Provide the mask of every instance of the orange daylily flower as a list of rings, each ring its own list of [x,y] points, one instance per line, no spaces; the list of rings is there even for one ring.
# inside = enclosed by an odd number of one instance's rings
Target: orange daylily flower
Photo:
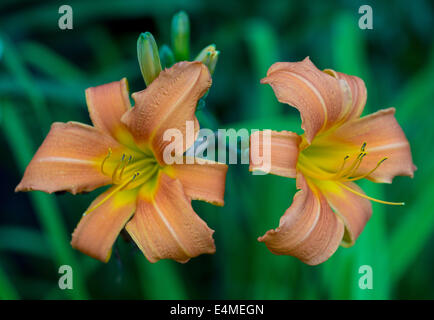
[[[279,62],[270,67],[266,77],[260,82],[271,85],[279,101],[293,106],[300,111],[304,133],[300,136],[292,132],[267,131],[270,136],[270,157],[262,159],[251,150],[265,151],[264,144],[261,138],[265,131],[259,131],[251,135],[250,171],[270,168],[269,173],[291,178],[296,178],[298,191],[294,197],[292,204],[282,217],[278,229],[270,230],[257,240],[265,243],[272,253],[280,255],[291,255],[310,265],[320,264],[328,259],[337,249],[339,245],[350,246],[354,244],[372,214],[371,201],[376,201],[388,204],[402,204],[377,200],[366,195],[354,182],[364,178],[379,183],[391,183],[393,178],[398,175],[412,176],[416,168],[413,164],[409,143],[394,116],[395,108],[389,108],[360,118],[366,102],[367,94],[364,82],[359,78],[328,69],[321,72],[308,58],[300,62],[291,63]]]
[[[200,129],[195,114],[197,102],[211,86],[211,79],[208,69],[201,62],[180,62],[160,74],[146,90],[132,94],[136,106],[130,107],[127,79],[87,89],[86,99],[93,126],[73,122],[53,124],[49,133],[27,168],[20,184],[16,187],[16,191],[40,190],[49,193],[66,190],[74,194],[93,190],[101,186],[112,185],[109,189],[96,198],[84,214],[72,236],[72,246],[90,256],[105,262],[110,259],[112,247],[119,233],[124,227],[150,262],[155,262],[161,259],[170,259],[186,263],[190,258],[206,253],[210,254],[215,252],[213,232],[193,210],[191,204],[192,199],[204,200],[217,205],[223,205],[227,165],[209,161],[204,164],[182,164],[166,165],[163,160],[163,151],[168,142],[163,139],[163,132],[169,128],[179,129],[185,136],[186,121],[195,121],[195,134]],[[184,143],[183,152],[190,146]]]

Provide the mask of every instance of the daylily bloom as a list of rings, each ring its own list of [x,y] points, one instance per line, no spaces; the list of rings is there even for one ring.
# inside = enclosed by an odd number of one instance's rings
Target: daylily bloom
[[[175,128],[181,131],[185,139],[186,121],[194,121],[195,134],[200,129],[195,114],[197,102],[211,86],[211,78],[208,70],[201,62],[181,62],[164,71],[144,90],[133,94],[135,106],[131,107],[126,79],[87,89],[86,99],[93,126],[73,122],[53,124],[49,133],[27,168],[20,184],[16,187],[16,191],[40,190],[49,193],[66,190],[74,194],[93,190],[104,185],[112,185],[93,201],[81,219],[72,236],[72,246],[90,256],[105,262],[110,258],[112,247],[119,233],[124,227],[150,262],[155,262],[161,259],[170,259],[186,263],[190,258],[206,253],[210,254],[215,252],[213,232],[207,225],[192,209],[191,200],[202,200],[218,205],[223,205],[227,165],[203,160],[199,163],[166,165],[163,159],[163,150],[170,142],[163,139],[164,130]],[[181,148],[184,152],[189,146],[186,138]]]
[[[296,178],[298,191],[294,197],[292,204],[282,217],[278,228],[269,231],[257,240],[265,243],[272,253],[280,255],[291,255],[310,265],[320,264],[328,259],[337,249],[339,245],[352,246],[365,226],[372,213],[371,200],[388,204],[398,204],[375,199],[366,195],[354,182],[364,178],[379,183],[391,183],[393,178],[398,175],[412,176],[416,168],[413,164],[409,143],[394,116],[395,108],[385,109],[361,118],[367,97],[366,85],[360,78],[331,70],[321,71],[307,58],[302,61],[293,63],[279,62],[270,67],[266,77],[260,83],[270,84],[280,102],[289,104],[300,111],[304,133],[300,136],[293,132],[259,131],[251,135],[250,164],[250,171],[270,168],[269,173],[291,178]],[[271,150],[271,156],[260,160],[258,155],[265,150],[264,145]],[[265,145],[261,138],[266,134],[270,135],[269,146]]]

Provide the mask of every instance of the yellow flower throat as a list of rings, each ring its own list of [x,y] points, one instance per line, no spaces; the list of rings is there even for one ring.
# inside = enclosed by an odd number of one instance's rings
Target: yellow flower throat
[[[155,190],[156,182],[159,170],[164,167],[161,167],[151,151],[146,152],[129,150],[128,153],[124,153],[120,156],[114,156],[112,149],[109,147],[107,154],[101,162],[100,165],[100,169],[101,173],[111,178],[113,187],[109,193],[100,201],[85,212],[84,216],[95,210],[116,194],[121,191],[137,189],[137,192],[143,186],[148,186],[146,192],[150,194]]]
[[[113,152],[109,147],[108,153],[101,163],[100,169],[103,174],[111,177],[113,184],[118,186],[121,190],[132,189],[140,185],[145,183],[155,175],[160,167],[157,161],[153,155],[145,153],[139,154],[135,152],[136,155],[123,153],[120,159],[112,161],[110,168],[104,168],[109,166],[108,162],[112,156]]]
[[[366,149],[367,143],[363,143],[357,156],[351,161],[349,161],[351,157],[347,153],[343,158],[343,160],[339,166],[336,166],[336,161],[342,154],[342,150],[335,151],[330,149],[333,145],[324,143],[322,145],[317,143],[306,147],[305,137],[303,135],[297,166],[297,170],[303,173],[303,175],[315,185],[321,184],[321,181],[327,181],[336,183],[340,187],[361,197],[380,203],[392,205],[404,205],[404,202],[390,202],[377,199],[370,197],[351,188],[344,182],[350,182],[360,180],[368,177],[380,167],[383,162],[387,160],[387,157],[383,157],[372,169],[365,173],[361,174],[357,174],[359,168],[363,160],[368,153]],[[330,164],[326,167],[334,167],[338,169],[328,170],[321,166],[322,163]],[[329,165],[334,162],[334,166]]]

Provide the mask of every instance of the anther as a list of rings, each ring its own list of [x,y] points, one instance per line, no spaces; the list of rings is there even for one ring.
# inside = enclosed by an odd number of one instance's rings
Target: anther
[[[124,183],[120,190],[123,190],[131,183],[136,179],[136,177],[140,175],[140,172],[138,172],[134,173],[134,174],[125,184]]]
[[[343,162],[338,171],[335,173],[334,178],[339,177],[340,177],[341,174],[345,166],[346,162],[350,157],[349,155],[346,155],[343,160]]]
[[[361,162],[366,154],[367,153],[363,152],[361,153],[360,153],[350,166],[345,170],[339,174],[338,173],[338,178],[344,178],[349,176],[359,167]]]
[[[132,156],[130,155],[128,159],[124,165],[122,167],[121,171],[119,175],[119,179],[122,180],[123,174],[125,169],[129,164],[132,160]],[[123,160],[122,161],[123,163]]]
[[[357,163],[355,166],[347,176],[351,176],[352,175],[356,172],[357,172],[357,171],[361,164],[363,159],[367,154],[368,153],[363,153],[361,154],[360,154],[358,158]]]
[[[347,181],[353,181],[362,179],[369,176],[370,175],[375,171],[376,171],[381,164],[389,158],[385,157],[378,161],[376,165],[373,169],[366,173],[360,176],[355,177],[348,179],[345,180]]]

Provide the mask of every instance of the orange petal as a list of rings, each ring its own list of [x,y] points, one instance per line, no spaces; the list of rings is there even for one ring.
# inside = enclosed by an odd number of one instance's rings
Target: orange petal
[[[100,166],[101,161],[107,153],[110,147],[114,149],[119,147],[118,143],[113,139],[96,128],[82,124],[73,122],[66,123],[55,123],[51,126],[51,130],[27,167],[22,180],[15,191],[25,191],[38,190],[50,193],[58,191],[68,191],[74,194],[85,191],[91,191],[98,187],[108,184],[112,180],[101,173]]]
[[[216,205],[223,206],[224,204],[224,197],[226,176],[228,165],[208,160],[200,159],[200,163],[189,164],[185,161],[181,164],[175,164],[172,166],[175,172],[175,177],[181,181],[186,195],[192,199],[205,201]]]
[[[199,128],[195,113],[198,100],[202,97],[209,88],[211,84],[211,78],[207,67],[200,62],[179,62],[172,67],[161,72],[148,88],[132,95],[136,105],[122,117],[122,121],[127,125],[134,136],[137,142],[143,146],[149,145],[153,148],[155,155],[161,164],[164,164],[163,155],[163,150],[171,141],[163,141],[163,134],[168,129],[175,129],[179,130],[183,137],[183,141],[178,141],[183,144],[181,150],[185,151],[194,141],[198,132]],[[191,121],[193,129],[191,133],[187,131],[187,121]]]
[[[122,80],[86,89],[86,99],[90,116],[94,126],[106,132],[116,138],[118,138],[124,126],[120,120],[122,115],[131,108],[128,90],[128,83],[125,77]]]
[[[295,133],[287,131],[282,131],[280,132],[268,130],[258,131],[252,133],[250,139],[250,163],[249,170],[253,172],[257,170],[270,173],[281,176],[295,178],[296,176],[296,167],[299,151],[300,137]],[[269,135],[269,139],[265,136]]]
[[[330,138],[352,144],[357,148],[366,142],[366,150],[367,154],[363,159],[359,168],[355,175],[359,176],[367,173],[375,167],[379,161],[385,157],[388,158],[373,173],[369,175],[368,179],[376,182],[391,183],[393,178],[398,175],[403,175],[412,177],[416,168],[413,163],[410,147],[404,133],[394,117],[395,112],[395,108],[388,108],[377,112],[356,120],[347,123],[336,130]]]
[[[349,108],[348,113],[344,116],[344,120],[355,119],[359,117],[362,113],[366,103],[367,97],[367,90],[364,81],[358,77],[349,75],[329,69],[323,71],[332,75],[336,78],[345,80],[349,87],[351,94],[351,108]]]
[[[157,190],[153,199],[149,199],[147,192],[140,192],[137,204],[137,209],[135,215],[126,225],[126,229],[149,261],[153,263],[161,259],[172,259],[183,263],[187,262],[190,258],[206,253],[211,254],[215,252],[214,242],[212,235],[214,231],[209,228],[204,221],[199,218],[192,208],[189,200],[184,193],[181,182],[173,179],[163,173],[160,173]]]
[[[270,230],[262,237],[258,238],[259,241],[264,242],[272,253],[280,255],[291,255],[310,265],[317,265],[327,260],[337,249],[343,237],[344,231],[344,226],[341,220],[334,214],[323,195],[319,191],[316,187],[309,185],[301,173],[296,177],[299,190],[294,197],[293,203],[282,217],[278,228],[274,230]]]
[[[337,79],[328,72],[323,72],[317,68],[308,57],[302,61],[293,63],[287,62],[279,62],[271,66],[267,73],[267,77],[261,80],[261,83],[267,83],[271,85],[277,97],[280,102],[289,104],[299,110],[302,120],[302,127],[305,132],[307,141],[311,143],[313,139],[317,134],[330,128],[341,121],[349,112],[351,105],[351,96],[349,86],[345,81]]]
[[[88,209],[89,213],[85,213],[75,230],[72,236],[71,246],[90,256],[103,262],[107,262],[110,258],[113,245],[119,233],[134,213],[136,203],[137,189],[122,191],[116,193],[106,201],[100,204],[102,200],[105,200],[117,186],[113,186],[94,200]]]
[[[317,185],[327,200],[329,204],[342,220],[344,222],[346,229],[342,244],[345,246],[352,246],[366,225],[372,214],[372,206],[370,201],[351,192],[342,187],[338,183],[331,181],[318,181]],[[352,182],[342,182],[348,187],[360,193],[364,194],[363,190],[354,183]]]

